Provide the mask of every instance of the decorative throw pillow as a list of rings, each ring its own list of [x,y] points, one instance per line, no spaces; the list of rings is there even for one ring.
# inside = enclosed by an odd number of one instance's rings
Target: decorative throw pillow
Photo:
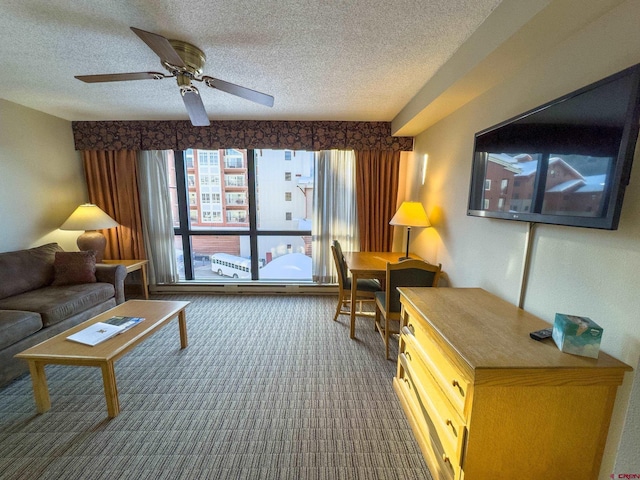
[[[55,252],[54,266],[55,276],[52,285],[64,285],[86,283],[96,283],[96,278],[95,274],[96,266],[96,257],[94,251],[83,251],[79,252]]]

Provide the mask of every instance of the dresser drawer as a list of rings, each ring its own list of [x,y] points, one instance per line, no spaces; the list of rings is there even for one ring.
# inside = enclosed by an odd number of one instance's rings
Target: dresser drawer
[[[402,328],[402,335],[412,340],[421,353],[420,358],[445,394],[449,399],[461,416],[466,419],[465,412],[465,405],[470,395],[471,382],[449,359],[442,351],[429,334],[422,328],[420,324],[410,317],[407,325]]]
[[[420,396],[411,379],[409,371],[405,371],[401,379],[394,378],[394,386],[419,444],[433,478],[437,480],[453,480],[461,477],[457,475],[460,466],[455,466],[449,459],[441,440],[438,436],[432,421],[423,407]]]
[[[410,379],[423,411],[428,417],[435,432],[443,445],[443,451],[454,465],[461,465],[466,433],[466,426],[462,418],[443,394],[431,375],[426,371],[421,363],[413,353],[412,347],[406,344],[404,353],[399,354],[399,361]]]

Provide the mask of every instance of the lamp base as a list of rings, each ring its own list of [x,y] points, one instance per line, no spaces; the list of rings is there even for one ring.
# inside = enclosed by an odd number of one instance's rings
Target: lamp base
[[[104,253],[106,246],[106,239],[102,233],[94,230],[89,230],[80,235],[77,239],[77,246],[82,251],[88,251],[93,250],[96,254],[96,263],[101,263],[103,259]]]
[[[402,257],[398,258],[398,261],[402,261],[409,260],[412,258],[408,256],[404,256],[406,257]]]

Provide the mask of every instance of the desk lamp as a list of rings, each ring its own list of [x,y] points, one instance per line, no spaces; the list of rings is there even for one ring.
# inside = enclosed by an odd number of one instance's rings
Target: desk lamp
[[[390,225],[397,226],[407,226],[406,256],[399,258],[400,261],[409,259],[409,251],[410,233],[411,227],[430,227],[431,225],[423,206],[420,202],[416,202],[404,201],[389,223]]]
[[[112,228],[120,225],[95,204],[83,204],[78,207],[60,227],[61,230],[84,230],[86,231],[77,238],[77,245],[81,251],[87,251],[92,250],[96,252],[96,263],[102,262],[106,245],[106,239],[102,233],[96,230]]]

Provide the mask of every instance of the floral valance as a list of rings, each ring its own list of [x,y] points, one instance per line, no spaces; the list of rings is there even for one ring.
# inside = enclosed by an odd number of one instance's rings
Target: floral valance
[[[413,137],[392,137],[390,122],[314,121],[212,121],[209,127],[195,127],[188,121],[77,121],[72,123],[75,146],[75,150],[184,150],[190,148],[210,149],[235,148],[310,150],[327,150],[332,149],[353,150],[411,151],[413,147]]]

